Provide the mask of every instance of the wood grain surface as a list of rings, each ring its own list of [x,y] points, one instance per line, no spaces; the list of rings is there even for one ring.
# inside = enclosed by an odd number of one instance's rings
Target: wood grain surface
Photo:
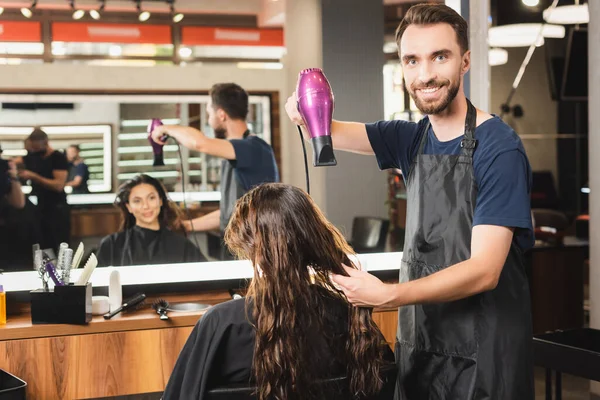
[[[12,316],[5,326],[0,327],[0,368],[10,372],[28,383],[27,400],[45,399],[79,399],[129,395],[143,393],[160,392],[164,389],[179,354],[193,328],[203,312],[187,313],[169,313],[169,321],[161,321],[153,310],[148,307],[107,321],[100,317],[95,317],[89,325],[31,325],[29,313]],[[172,294],[160,296],[172,303],[198,301],[216,304],[230,299],[229,293],[220,291],[197,294]],[[393,346],[396,330],[397,314],[395,310],[375,310],[373,317],[389,343]],[[155,300],[149,297],[148,304]]]

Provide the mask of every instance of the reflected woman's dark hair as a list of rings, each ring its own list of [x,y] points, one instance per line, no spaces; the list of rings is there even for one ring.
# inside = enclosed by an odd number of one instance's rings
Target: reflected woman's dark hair
[[[140,174],[122,184],[118,189],[114,205],[120,209],[122,216],[120,231],[123,231],[132,228],[136,225],[136,220],[133,214],[130,213],[126,206],[128,204],[131,191],[135,187],[142,184],[148,184],[153,186],[156,190],[162,202],[161,209],[158,218],[161,228],[166,228],[175,231],[184,231],[181,222],[181,213],[174,203],[168,199],[166,190],[160,181],[146,174]]]
[[[330,279],[331,273],[347,275],[341,264],[357,268],[348,256],[354,253],[340,232],[327,220],[311,198],[303,190],[289,185],[272,183],[258,186],[247,193],[239,200],[225,232],[225,243],[238,259],[249,259],[254,267],[254,276],[249,289],[246,306],[253,302],[252,310],[256,331],[253,364],[253,373],[256,379],[258,399],[305,399],[318,398],[311,383],[324,377],[315,375],[320,368],[309,339],[317,332],[327,332],[326,313],[327,302],[323,295],[343,301],[348,307],[348,338],[345,344],[345,363],[350,383],[350,388],[357,398],[367,397],[378,392],[382,385],[380,370],[383,364],[383,348],[382,337],[371,316],[372,309],[354,307],[349,304],[343,293],[335,288]],[[322,290],[313,290],[312,285],[318,285]]]

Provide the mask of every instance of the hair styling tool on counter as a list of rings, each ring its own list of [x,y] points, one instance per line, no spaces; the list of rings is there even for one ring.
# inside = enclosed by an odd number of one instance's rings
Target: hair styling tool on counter
[[[36,270],[40,276],[42,283],[44,291],[49,291],[48,284],[48,276],[45,267],[43,250],[38,249],[34,251],[34,259],[33,257],[34,265],[34,270]]]
[[[57,271],[62,282],[66,284],[70,283],[70,273],[73,255],[73,250],[69,248],[67,243],[62,243],[59,253],[57,264]]]
[[[161,320],[168,320],[169,318],[167,314],[169,304],[166,300],[162,299],[157,299],[152,305],[152,307],[160,317]]]
[[[54,266],[51,262],[47,262],[46,264],[45,262],[45,268],[49,276],[52,280],[56,286],[64,286],[64,283],[58,278],[55,267]]]
[[[84,251],[84,246],[82,242],[81,241],[73,257],[72,263],[71,265],[71,269],[75,269],[79,268],[83,255]]]
[[[122,288],[119,271],[113,270],[110,275],[109,280],[109,287],[108,292],[109,296],[109,311],[113,311],[117,309],[121,306],[123,300],[122,295]]]
[[[164,155],[163,148],[165,146],[155,142],[152,138],[152,133],[156,127],[163,125],[161,120],[157,118],[153,118],[147,128],[148,138],[153,150],[154,158],[153,166],[165,166],[164,159]],[[168,138],[167,134],[160,138],[162,141],[166,141]]]
[[[87,261],[79,278],[77,282],[78,285],[83,285],[87,284],[87,283],[91,277],[92,274],[97,265],[97,259],[95,255],[91,254]]]
[[[141,306],[146,298],[146,295],[142,293],[139,293],[124,302],[122,306],[113,311],[109,313],[104,315],[104,319],[110,319],[119,313],[133,308],[137,306]]]

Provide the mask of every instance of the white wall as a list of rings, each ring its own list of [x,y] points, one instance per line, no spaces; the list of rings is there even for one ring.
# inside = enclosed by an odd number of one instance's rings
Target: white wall
[[[58,125],[67,123],[75,125],[82,124],[118,124],[119,120],[119,103],[76,103],[74,110],[20,110],[4,109],[0,110],[0,125],[8,126],[13,125],[19,126],[20,125],[32,126],[39,125]]]

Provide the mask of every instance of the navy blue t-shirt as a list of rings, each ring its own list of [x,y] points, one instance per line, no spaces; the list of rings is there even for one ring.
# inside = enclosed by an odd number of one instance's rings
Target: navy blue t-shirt
[[[474,172],[478,191],[474,216],[473,225],[494,225],[515,228],[514,242],[523,250],[531,248],[534,242],[530,203],[530,194],[532,178],[531,169],[522,143],[516,132],[496,116],[477,126],[474,137],[478,141],[473,157]],[[366,125],[368,136],[379,165],[380,169],[400,168],[405,177],[409,174],[411,163],[417,154],[423,130],[429,120],[425,117],[417,123],[398,120],[381,121]],[[444,143],[439,141],[430,127],[423,152],[430,155],[439,154],[458,155],[461,151],[460,143],[463,135]]]
[[[236,160],[232,160],[231,162],[235,169],[236,174],[239,181],[246,191],[257,185],[267,182],[279,182],[279,174],[272,147],[262,139],[254,135],[250,135],[244,139],[235,139],[229,140],[233,146],[236,156]]]
[[[270,145],[260,138],[254,135],[250,135],[242,139],[232,139],[230,141],[234,148],[236,160],[223,160],[221,170],[221,180],[220,189],[221,193],[220,210],[220,226],[221,232],[224,232],[238,199],[255,186],[265,183],[272,182],[279,182],[279,174],[273,151]]]

